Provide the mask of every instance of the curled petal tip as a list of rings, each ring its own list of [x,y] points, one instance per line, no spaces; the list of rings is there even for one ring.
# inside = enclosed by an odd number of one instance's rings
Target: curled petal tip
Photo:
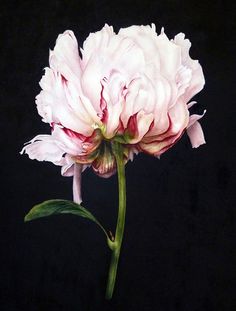
[[[205,144],[206,142],[205,140],[203,131],[201,126],[199,122],[197,121],[187,129],[187,133],[190,139],[192,146],[192,148],[197,148],[201,145]]]

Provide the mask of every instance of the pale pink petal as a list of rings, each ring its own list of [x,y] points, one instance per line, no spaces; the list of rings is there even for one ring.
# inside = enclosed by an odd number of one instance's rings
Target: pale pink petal
[[[147,133],[153,120],[153,113],[147,114],[143,111],[141,111],[137,114],[136,119],[136,128],[137,126],[135,133],[137,134],[133,137],[135,138],[130,139],[129,143],[131,144],[135,144],[142,140],[143,136]]]
[[[155,85],[156,97],[156,103],[154,111],[154,122],[153,127],[149,133],[146,135],[158,135],[164,132],[168,129],[169,125],[168,110],[170,109],[172,101],[172,97],[174,97],[177,92],[173,92],[174,89],[173,84],[164,78],[160,76],[158,80],[154,80]]]
[[[168,114],[169,120],[169,128],[163,134],[154,136],[144,136],[143,140],[139,144],[140,148],[147,153],[152,154],[156,156],[160,155],[172,146],[179,139],[186,128],[188,124],[189,120],[189,113],[187,107],[185,103],[179,100],[177,104],[171,108]]]
[[[197,121],[187,129],[187,133],[189,137],[193,148],[197,148],[201,145],[206,143],[202,129],[202,128],[199,122]]]
[[[189,137],[193,148],[197,148],[198,147],[201,145],[206,143],[205,140],[203,132],[200,123],[197,121],[202,118],[206,112],[206,110],[205,109],[202,115],[200,115],[194,114],[190,116],[189,121],[187,128],[187,133]]]
[[[179,97],[184,94],[186,90],[189,86],[191,82],[192,76],[192,70],[189,68],[183,65],[181,65],[178,71],[175,80],[176,78],[176,81],[178,89],[178,97]]]
[[[108,47],[110,40],[115,34],[112,27],[105,25],[101,31],[95,33],[91,33],[85,41],[81,50],[83,56],[82,61],[83,73],[81,81],[82,86],[84,93],[91,101],[97,112],[101,114],[100,107],[101,81],[109,72],[109,62],[110,64],[109,55],[104,51],[110,51]]]
[[[190,55],[189,54],[189,50],[191,46],[191,42],[187,39],[185,39],[185,35],[182,33],[178,33],[180,34],[176,35],[173,41],[177,46],[181,48],[181,58],[182,64],[192,70],[192,77],[188,87],[183,95],[185,102],[187,102],[196,94],[202,89],[205,83],[205,81],[203,73],[202,68],[198,61],[196,60],[191,59]]]
[[[153,78],[153,75],[154,77],[156,71],[160,71],[161,66],[160,65],[160,59],[156,49],[156,39],[157,35],[155,29],[155,24],[154,26],[153,24],[151,28],[148,24],[147,26],[133,26],[126,28],[121,28],[118,33],[120,36],[131,38],[143,51],[146,63],[148,64],[148,72],[150,73],[149,77]]]
[[[167,37],[163,31],[156,39],[156,47],[158,51],[160,59],[161,67],[161,72],[162,74],[170,79],[173,79],[173,75],[175,76],[181,64],[181,49],[170,41]]]
[[[136,113],[137,111],[134,110],[135,102],[136,99],[142,82],[141,83],[141,78],[137,78],[133,80],[132,80],[127,87],[127,93],[125,99],[125,105],[123,106],[123,110],[121,115],[121,119],[125,128],[126,128],[130,117]]]
[[[79,204],[82,202],[81,191],[81,178],[82,166],[83,165],[75,163],[77,164],[74,164],[74,168],[73,185],[73,201]]]
[[[169,79],[173,79],[179,68],[181,63],[181,49],[169,40],[165,34],[163,29],[159,36],[157,35],[154,24],[152,24],[152,27],[148,26],[133,26],[126,28],[120,29],[119,34],[125,37],[132,39],[143,51],[146,62],[149,66],[148,67],[148,73],[151,74],[150,78],[153,79],[157,73],[161,72],[165,77]]]
[[[156,90],[156,85],[146,76],[144,75],[140,77],[132,80],[130,84],[127,87],[127,91],[125,97],[125,103],[122,110],[121,119],[125,128],[129,120],[130,116],[134,115],[142,110],[148,114],[153,113],[156,109],[157,104],[158,106],[158,96]]]
[[[63,146],[63,150],[67,153],[71,155],[75,156],[82,153],[83,151],[83,142],[79,137],[79,135],[76,135],[74,132],[74,135],[70,134],[69,136],[68,131],[61,126],[57,125],[55,125],[53,130],[52,132],[52,136],[55,140],[60,141],[60,142]]]
[[[191,101],[191,102],[187,104],[188,109],[189,109],[194,105],[198,103],[195,101]]]
[[[81,70],[79,53],[77,40],[74,35],[73,31],[68,30],[59,35],[56,41],[56,44],[53,51],[51,51],[50,56],[50,67],[58,71],[68,80],[74,79],[74,76],[80,78]]]
[[[102,87],[101,98],[105,106],[104,109],[105,114],[103,120],[104,125],[105,123],[105,130],[104,134],[106,138],[110,139],[114,136],[118,127],[120,123],[120,116],[123,108],[124,102],[124,98],[123,94],[124,84],[122,78],[119,74],[115,73],[111,75],[109,80],[102,81]]]
[[[144,71],[145,67],[145,60],[143,51],[132,39],[128,38],[124,38],[117,35],[116,41],[120,40],[118,47],[116,49],[116,44],[113,48],[113,52],[110,56],[111,61],[112,60],[113,69],[119,72],[124,76],[126,81],[128,82],[137,77]]]
[[[54,50],[50,52],[49,62],[51,69],[47,68],[45,74],[40,84],[43,90],[37,97],[37,104],[40,115],[42,115],[45,122],[56,122],[61,124],[68,128],[83,134],[90,135],[92,126],[95,123],[99,123],[97,112],[92,105],[88,98],[85,97],[81,87],[81,61],[79,53],[77,41],[72,31],[65,31],[64,33],[58,36]],[[46,114],[49,118],[44,118]]]
[[[206,112],[206,111],[205,109],[202,115],[194,114],[192,114],[189,118],[189,122],[187,128],[191,127],[193,124],[204,116]]]
[[[134,78],[136,77],[138,73],[144,69],[145,62],[142,50],[130,39],[114,34],[110,27],[105,26],[101,31],[90,35],[84,45],[82,65],[83,67],[83,72],[81,81],[83,90],[86,96],[90,99],[97,112],[100,107],[100,97],[102,89],[101,81],[105,78],[108,84],[112,78],[113,73],[118,73],[122,79],[122,84],[126,85]],[[114,94],[114,89],[110,94]]]
[[[68,87],[65,83],[61,75],[55,72],[51,68],[46,68],[45,74],[40,82],[40,84],[43,89],[40,93],[36,98],[37,109],[39,113],[43,118],[44,122],[52,123],[52,122],[61,124],[62,125],[73,130],[86,135],[91,135],[93,129],[91,125],[93,122],[92,118],[88,119],[85,113],[81,115],[81,112],[79,113],[73,109],[75,105],[71,96],[69,96],[69,92]],[[78,96],[77,101],[78,108],[80,102]]]
[[[61,175],[64,176],[69,177],[74,175],[74,166],[75,162],[70,156],[66,154],[63,158],[61,162],[60,163],[61,167],[62,165],[61,171]]]
[[[111,39],[115,34],[113,30],[113,27],[106,24],[105,25],[101,30],[94,33],[90,33],[90,34],[86,39],[83,44],[83,49],[81,49],[82,56],[83,61],[82,62],[83,70],[87,64],[88,61],[90,61],[91,57],[94,53],[94,49],[96,51],[102,49],[102,48],[106,49]]]
[[[101,74],[101,78],[108,77],[111,71],[116,71],[120,72],[127,78],[136,75],[139,70],[142,70],[145,64],[143,52],[135,42],[125,36],[117,35],[113,32],[113,28],[105,25],[101,31],[94,33],[90,34],[84,43],[82,52],[83,56],[82,65],[84,70],[88,69],[89,62],[94,62],[92,67],[94,67],[97,75],[97,73]]]
[[[23,148],[21,151],[21,154],[25,153],[28,154],[29,158],[31,159],[35,159],[39,161],[49,161],[55,164],[61,160],[65,152],[61,143],[60,142],[55,140],[52,136],[48,135],[38,135],[33,139],[25,146]]]
[[[201,67],[199,63],[197,67],[193,69],[192,74],[192,78],[190,84],[190,85],[186,90],[184,95],[183,96],[186,102],[188,102],[191,98],[202,90],[205,83],[205,80],[203,74],[202,68]]]
[[[169,110],[169,115],[171,122],[172,126],[171,131],[172,134],[177,134],[178,132],[182,132],[187,126],[189,122],[189,113],[186,104],[180,100],[179,100],[176,105]]]

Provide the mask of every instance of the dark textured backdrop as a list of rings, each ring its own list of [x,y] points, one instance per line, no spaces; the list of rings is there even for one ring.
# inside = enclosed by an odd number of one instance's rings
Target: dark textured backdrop
[[[91,310],[134,311],[236,311],[236,207],[232,200],[235,187],[234,171],[235,141],[235,24],[235,7],[228,1],[173,1],[168,0],[150,1],[9,1],[1,2],[0,14],[1,52],[0,64],[1,70],[0,114],[1,152],[0,261],[0,311],[87,311]],[[196,98],[199,104],[195,111],[202,112],[206,107],[207,113],[201,121],[208,144],[193,150],[186,136],[174,147],[163,155],[160,161],[146,155],[139,155],[134,162],[127,165],[128,201],[126,228],[114,297],[111,302],[105,302],[104,296],[109,260],[109,252],[102,233],[92,224],[85,220],[71,216],[59,216],[24,224],[23,217],[34,204],[50,198],[71,198],[71,179],[61,177],[59,168],[49,163],[40,163],[19,155],[22,145],[37,134],[50,132],[48,126],[40,121],[33,101],[40,89],[38,83],[42,75],[42,70],[48,63],[48,50],[53,47],[58,34],[67,29],[72,29],[81,44],[89,33],[100,29],[106,22],[114,26],[115,30],[134,24],[146,24],[154,22],[159,30],[163,25],[168,36],[172,37],[182,30],[192,42],[191,56],[200,60],[206,77],[206,87]],[[106,180],[99,178],[88,169],[83,176],[83,187],[84,205],[91,210],[106,227],[114,229],[117,209],[116,176]]]

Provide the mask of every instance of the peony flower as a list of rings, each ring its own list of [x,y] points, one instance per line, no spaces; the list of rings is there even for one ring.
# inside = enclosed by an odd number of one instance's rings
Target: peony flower
[[[134,26],[123,28],[116,34],[111,26],[105,25],[102,30],[95,33],[91,33],[84,43],[83,48],[79,50],[77,41],[72,31],[66,31],[58,36],[54,50],[50,51],[49,64],[40,82],[42,90],[36,98],[36,103],[38,112],[44,122],[49,124],[51,128],[51,135],[38,135],[23,147],[21,153],[27,153],[30,159],[36,159],[40,161],[49,161],[62,167],[62,176],[74,176],[73,189],[75,202],[81,202],[80,185],[81,173],[86,167],[91,166],[95,173],[102,177],[108,177],[116,172],[116,163],[111,146],[111,141],[117,141],[124,145],[124,161],[132,160],[134,154],[144,152],[158,157],[175,144],[186,131],[190,138],[191,144],[195,148],[205,143],[203,132],[198,121],[203,115],[190,115],[189,108],[196,102],[190,102],[191,98],[204,87],[204,78],[201,66],[197,60],[192,60],[189,55],[190,42],[182,32],[177,35],[170,41],[163,30],[158,36],[154,23],[150,26]]]

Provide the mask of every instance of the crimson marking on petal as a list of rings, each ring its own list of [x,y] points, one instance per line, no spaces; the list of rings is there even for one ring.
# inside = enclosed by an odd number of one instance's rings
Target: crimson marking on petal
[[[118,135],[122,135],[124,133],[125,129],[123,123],[121,119],[121,116],[119,119],[119,125],[117,129],[117,133]]]
[[[102,83],[103,82],[99,82],[101,83],[102,90],[101,88],[100,97],[100,107],[102,111],[101,121],[106,124],[108,120],[108,113],[107,104],[103,96],[104,86]],[[102,79],[105,81],[107,80],[104,80],[105,78]]]
[[[121,94],[123,97],[126,102],[126,97],[128,92],[128,88],[125,86],[127,85],[125,85],[122,90],[121,93]]]
[[[164,140],[162,139],[165,139],[171,136],[175,136],[177,134],[172,134],[172,135],[170,134],[169,136],[165,135],[169,132],[171,132],[171,130],[173,126],[172,127],[172,122],[170,117],[168,113],[169,125],[166,131],[159,135],[155,135],[147,137],[146,136],[145,134],[143,141],[142,139],[142,141],[143,143],[148,144],[158,141],[156,142],[160,142]],[[150,125],[151,127],[153,123],[154,125],[154,120],[151,125]],[[151,130],[149,128],[149,131],[147,133]],[[157,138],[158,136],[159,138],[159,139]]]
[[[160,144],[166,143],[163,147],[155,152],[151,152],[147,150],[143,145],[143,147],[139,145],[139,147],[141,150],[143,152],[147,154],[152,155],[158,156],[162,154],[169,149],[178,142],[178,141],[182,136],[184,133],[186,129],[183,130],[183,131],[174,135],[171,135],[162,140],[156,140],[150,143],[145,143],[143,144],[148,146],[148,145],[152,144],[152,145],[156,143],[157,147]]]
[[[127,125],[127,129],[124,131],[126,132],[133,137],[136,137],[134,136],[138,135],[137,119],[137,113],[133,115],[129,118]]]
[[[154,126],[154,119],[151,123],[147,132],[145,135],[149,132],[151,131]]]
[[[72,138],[77,138],[81,140],[82,141],[84,141],[87,137],[82,134],[76,132],[70,129],[64,127],[63,130],[65,133],[67,135]]]
[[[53,131],[55,126],[55,122],[51,122],[50,124],[51,128],[52,133]]]
[[[63,84],[67,85],[68,80],[64,77],[65,76],[60,73],[62,84],[65,85]]]
[[[90,158],[89,160],[85,157],[93,157],[93,155],[92,153],[98,148],[100,144],[102,139],[100,129],[95,129],[91,135],[89,136],[85,136],[81,134],[67,128],[63,128],[64,133],[73,139],[79,139],[82,144],[82,146],[83,150],[81,154],[78,154],[78,161],[80,163],[91,163],[91,162]],[[80,155],[81,157],[81,159],[79,159]]]
[[[104,110],[106,106],[106,101],[105,103],[103,96],[104,84],[103,86],[102,82],[100,82],[101,86],[100,99],[100,107],[103,112],[103,108]]]
[[[183,135],[186,129],[184,129],[179,136],[176,137],[176,138],[172,143],[165,147],[161,149],[159,153],[157,155],[163,154],[165,151],[169,149],[179,141]]]
[[[169,126],[167,130],[162,134],[161,135],[153,136],[153,140],[149,141],[147,136],[146,142],[144,139],[141,143],[143,144],[143,147],[141,145],[139,146],[143,152],[153,155],[153,154],[156,156],[160,155],[173,146],[182,136],[186,129],[182,130],[182,131],[175,134],[174,135],[172,131],[173,125],[170,117],[168,114],[169,122]],[[164,145],[164,146],[155,152],[152,152],[148,151],[148,145],[156,145],[157,150],[159,144]],[[144,147],[146,144],[147,148],[147,149]],[[169,134],[169,135],[166,134],[170,133]]]

